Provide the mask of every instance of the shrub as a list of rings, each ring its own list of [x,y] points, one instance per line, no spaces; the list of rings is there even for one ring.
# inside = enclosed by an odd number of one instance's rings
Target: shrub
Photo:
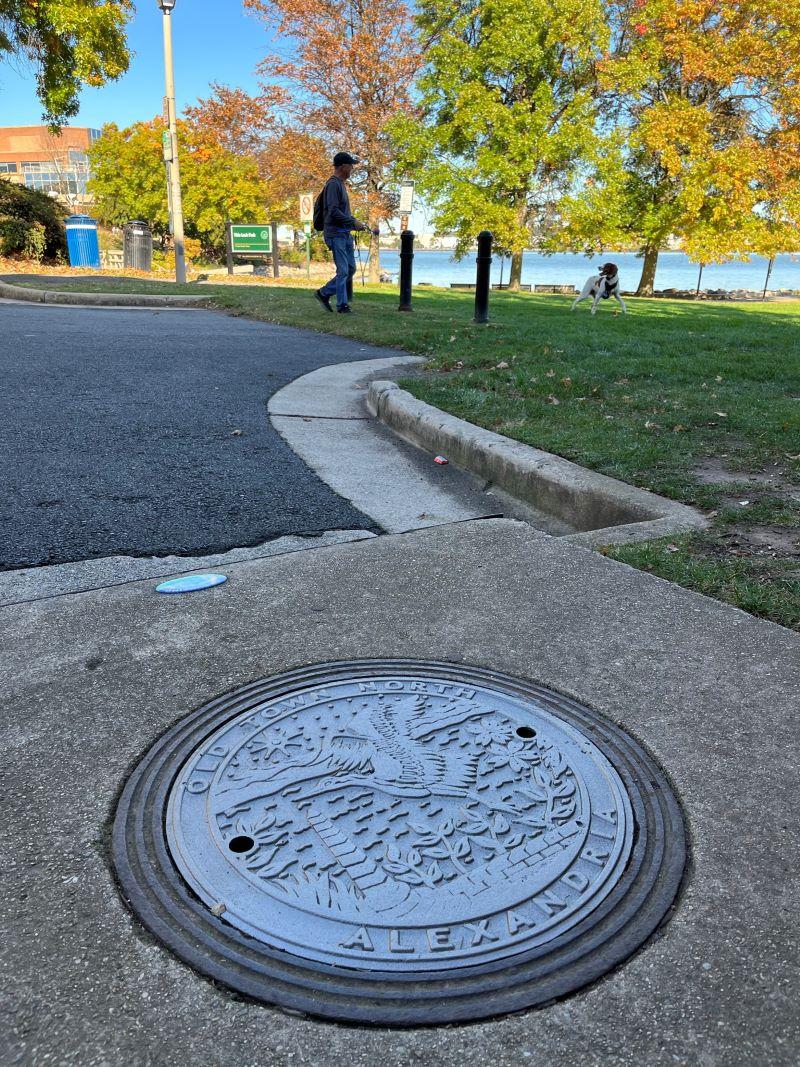
[[[25,258],[40,262],[43,257],[46,244],[46,231],[44,225],[38,222],[6,217],[0,219],[0,254],[5,256],[20,255]]]
[[[0,243],[4,254],[15,254],[37,259],[45,258],[54,259],[66,253],[66,238],[64,226],[64,210],[55,200],[41,192],[0,179]]]

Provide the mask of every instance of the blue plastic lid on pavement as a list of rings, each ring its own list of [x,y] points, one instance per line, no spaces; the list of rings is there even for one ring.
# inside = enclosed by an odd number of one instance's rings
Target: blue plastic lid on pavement
[[[227,577],[221,574],[210,573],[206,574],[189,575],[167,580],[159,584],[156,588],[157,592],[165,594],[176,594],[206,589],[215,586],[222,584],[227,581]]]

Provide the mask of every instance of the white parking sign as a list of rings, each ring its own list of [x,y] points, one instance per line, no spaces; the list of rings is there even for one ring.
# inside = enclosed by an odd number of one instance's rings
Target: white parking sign
[[[312,193],[300,194],[300,221],[305,223],[313,221],[313,208],[314,198]]]

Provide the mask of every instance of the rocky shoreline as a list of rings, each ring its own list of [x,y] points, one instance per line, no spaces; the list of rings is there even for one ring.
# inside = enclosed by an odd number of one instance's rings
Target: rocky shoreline
[[[698,292],[693,289],[685,289],[668,288],[653,291],[652,298],[704,300],[721,301],[727,300],[732,301],[792,299],[800,298],[800,290],[794,289],[767,289],[765,293],[761,290],[743,289],[728,290],[722,289],[702,289]],[[636,296],[635,291],[623,291],[623,296]]]

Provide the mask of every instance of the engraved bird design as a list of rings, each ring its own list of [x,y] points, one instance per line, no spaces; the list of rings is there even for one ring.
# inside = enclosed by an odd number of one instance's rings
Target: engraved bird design
[[[424,798],[435,795],[484,801],[471,792],[477,781],[480,753],[465,755],[462,749],[451,754],[423,743],[436,733],[486,715],[486,708],[453,698],[439,709],[428,708],[429,697],[423,694],[394,697],[381,694],[367,716],[370,734],[348,730],[325,737],[306,755],[246,776],[219,789],[226,806],[246,804],[299,787],[303,791],[294,800],[320,795],[343,786],[367,786],[394,797]],[[492,807],[524,821],[524,816],[518,810],[494,801]]]

